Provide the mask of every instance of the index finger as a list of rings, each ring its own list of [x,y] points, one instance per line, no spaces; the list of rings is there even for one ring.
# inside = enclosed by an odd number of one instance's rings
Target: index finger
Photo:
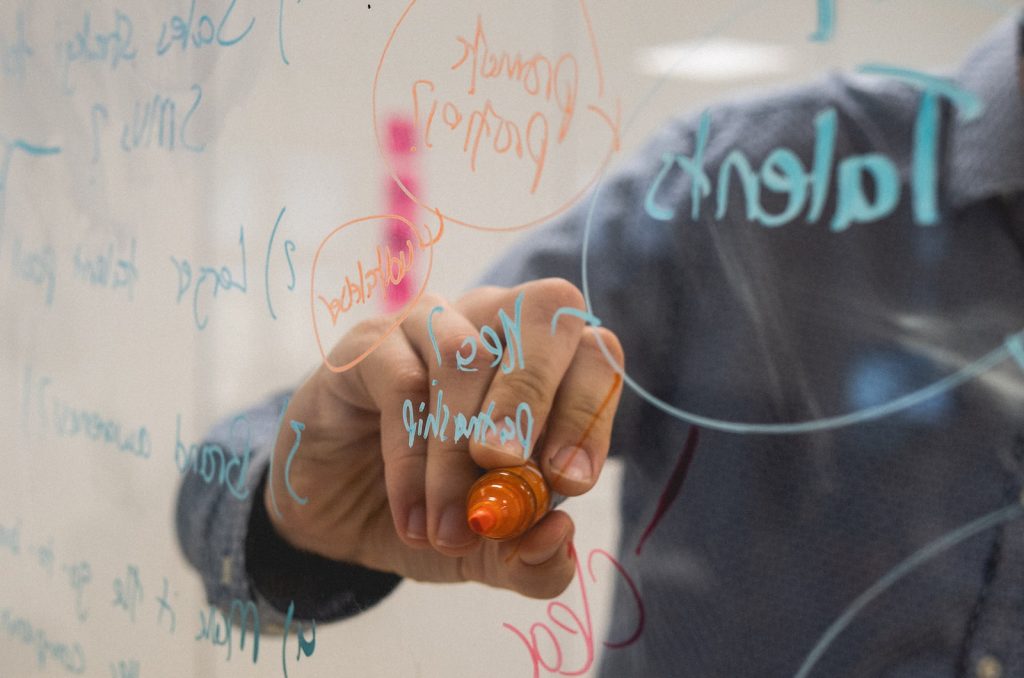
[[[557,493],[568,496],[576,496],[589,490],[597,481],[609,452],[612,424],[622,391],[622,379],[615,366],[623,364],[624,357],[621,345],[615,335],[605,328],[585,327],[581,332],[568,369],[564,372],[534,448],[534,455],[546,479]],[[496,302],[506,291],[499,288],[478,288],[461,298],[456,304],[464,315],[477,325],[493,322],[497,315]],[[548,303],[543,311],[552,313],[543,330],[546,336],[568,332],[571,340],[582,324],[573,314],[563,314],[555,325],[553,315],[567,306],[584,310],[582,301],[575,307],[573,294],[562,292],[566,297],[558,299],[564,306]],[[561,286],[561,282],[545,281],[539,292]],[[608,362],[605,351],[611,356],[613,362]]]
[[[533,453],[563,379],[573,361],[582,334],[583,324],[579,318],[569,317],[559,324],[557,334],[551,333],[551,318],[558,309],[564,307],[582,308],[582,295],[571,283],[558,279],[546,279],[528,283],[508,290],[485,290],[460,301],[460,310],[480,328],[481,342],[500,364],[482,401],[482,410],[489,413],[486,435],[471,440],[470,452],[475,462],[485,468],[523,464]]]

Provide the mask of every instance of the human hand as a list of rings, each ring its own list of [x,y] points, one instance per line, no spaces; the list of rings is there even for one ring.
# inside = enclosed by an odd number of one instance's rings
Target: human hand
[[[393,332],[394,317],[377,318],[357,325],[330,351],[329,364],[345,365],[379,341],[379,346],[353,368],[337,374],[323,365],[293,394],[284,418],[304,423],[300,446],[288,470],[291,491],[309,500],[304,506],[288,499],[284,463],[274,464],[263,499],[276,530],[292,545],[327,557],[424,581],[448,582],[472,580],[537,597],[554,597],[570,583],[575,568],[570,547],[574,526],[567,513],[553,510],[522,536],[501,543],[481,538],[468,528],[465,505],[467,491],[484,469],[521,464],[532,454],[553,491],[568,496],[582,495],[594,486],[608,453],[612,421],[621,390],[619,376],[601,353],[598,338],[621,365],[622,349],[612,331],[588,326],[576,316],[562,315],[552,335],[552,317],[560,307],[584,308],[581,292],[563,279],[545,279],[512,288],[480,287],[451,304],[426,294]],[[296,438],[288,426],[281,426],[274,459],[285,460]],[[456,423],[459,413],[467,420],[480,414],[475,435]],[[418,429],[417,422],[436,412],[439,416]]]

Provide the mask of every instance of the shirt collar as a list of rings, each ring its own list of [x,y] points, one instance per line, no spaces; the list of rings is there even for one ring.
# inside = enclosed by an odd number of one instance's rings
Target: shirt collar
[[[1010,195],[1024,192],[1024,92],[1013,85],[1019,78],[1021,43],[1024,39],[1024,13],[1016,17],[1007,19],[997,25],[967,59],[955,79],[956,85],[977,95],[985,108],[980,115],[970,120],[954,111],[950,129],[948,171],[945,183],[945,194],[953,208],[963,207],[970,203],[1000,195]]]

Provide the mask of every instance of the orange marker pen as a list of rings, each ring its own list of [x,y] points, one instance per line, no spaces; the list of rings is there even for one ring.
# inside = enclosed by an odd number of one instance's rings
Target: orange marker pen
[[[540,520],[552,506],[552,495],[538,466],[531,460],[524,465],[494,469],[481,476],[471,488],[467,497],[467,522],[473,531],[485,537],[496,540],[507,540],[521,535]]]

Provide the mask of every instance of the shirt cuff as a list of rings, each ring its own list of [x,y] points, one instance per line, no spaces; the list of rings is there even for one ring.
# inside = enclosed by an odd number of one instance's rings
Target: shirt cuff
[[[254,494],[245,542],[245,560],[247,573],[255,593],[277,610],[284,612],[293,602],[295,618],[329,621],[350,617],[375,605],[392,591],[402,579],[399,575],[370,569],[357,565],[331,559],[293,547],[279,535],[269,519],[263,499],[266,476],[265,472]]]

